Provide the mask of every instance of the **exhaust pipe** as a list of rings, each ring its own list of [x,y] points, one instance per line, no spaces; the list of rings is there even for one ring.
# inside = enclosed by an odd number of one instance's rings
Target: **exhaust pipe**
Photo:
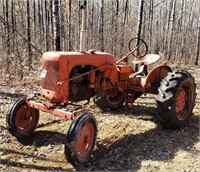
[[[84,5],[81,5],[80,8],[82,12],[82,22],[80,34],[80,52],[86,52],[86,30],[85,32],[86,26],[86,7],[87,3],[86,0],[84,1]]]

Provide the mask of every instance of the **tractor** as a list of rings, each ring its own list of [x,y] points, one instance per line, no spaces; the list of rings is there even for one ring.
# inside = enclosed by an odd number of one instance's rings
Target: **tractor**
[[[148,66],[158,61],[161,56],[154,54],[147,54],[148,50],[147,44],[140,38],[134,38],[130,40],[129,45],[130,52],[119,60],[111,54],[92,50],[86,51],[86,47],[85,43],[86,37],[84,28],[85,14],[85,9],[86,3],[81,7],[82,11],[82,28],[80,34],[80,52],[57,52],[55,51],[43,53],[42,58],[41,87],[41,93],[36,93],[30,97],[28,96],[17,99],[10,107],[7,113],[6,119],[7,127],[11,134],[18,138],[27,138],[31,136],[36,128],[39,120],[39,111],[47,112],[72,121],[66,136],[65,143],[65,149],[64,151],[67,161],[76,166],[83,165],[89,161],[97,140],[97,122],[95,118],[91,113],[84,109],[84,104],[80,106],[79,102],[87,100],[88,101],[92,98],[98,107],[104,110],[115,110],[125,106],[132,105],[136,99],[145,94],[157,94],[157,116],[162,125],[171,129],[179,128],[187,125],[195,104],[196,92],[196,85],[193,77],[189,72],[182,70],[173,70],[165,63],[156,67],[149,71]],[[131,54],[136,58],[131,62],[128,60]]]

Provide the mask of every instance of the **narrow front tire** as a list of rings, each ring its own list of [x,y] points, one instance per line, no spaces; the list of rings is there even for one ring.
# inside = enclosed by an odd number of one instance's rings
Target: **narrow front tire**
[[[37,126],[39,119],[39,110],[28,106],[25,98],[19,98],[21,99],[17,99],[11,106],[6,116],[6,124],[8,129],[11,134],[19,138],[24,138],[29,136],[32,135]]]
[[[66,158],[72,165],[77,166],[81,166],[87,163],[89,160],[96,143],[97,131],[97,123],[95,117],[92,115],[87,113],[83,113],[83,114],[77,117],[71,124],[66,137],[65,150],[65,154]]]

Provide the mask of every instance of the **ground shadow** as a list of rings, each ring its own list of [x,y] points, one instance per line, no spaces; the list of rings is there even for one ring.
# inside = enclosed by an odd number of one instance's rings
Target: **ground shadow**
[[[43,130],[45,131],[41,130],[43,131],[35,131],[33,135],[27,138],[23,139],[18,139],[19,142],[24,145],[35,145],[33,146],[37,147],[52,145],[57,145],[64,144],[65,142],[66,135],[62,133],[58,132]]]
[[[102,111],[102,113],[107,112],[110,114],[115,115],[124,115],[130,118],[134,118],[141,119],[147,121],[151,121],[157,124],[159,123],[159,121],[157,117],[157,112],[155,107],[150,107],[144,106],[140,104],[135,105],[126,107],[122,107],[121,109],[113,111]]]
[[[1,164],[6,166],[15,167],[19,167],[23,169],[31,170],[48,171],[69,171],[72,169],[66,169],[66,167],[63,168],[62,166],[60,167],[49,166],[48,163],[56,163],[60,164],[67,163],[67,160],[66,162],[61,159],[53,159],[49,156],[45,156],[42,154],[35,154],[31,151],[26,152],[27,147],[25,146],[31,146],[36,151],[39,147],[51,145],[51,146],[64,144],[66,135],[62,133],[58,132],[46,131],[36,131],[35,132],[32,136],[28,137],[25,139],[16,139],[24,146],[22,150],[21,149],[17,150],[11,148],[13,147],[6,147],[0,148],[0,153],[1,151],[2,155],[7,155],[11,154],[12,155],[23,156],[25,160],[29,159],[33,159],[40,160],[47,163],[47,165],[39,165],[33,161],[29,161],[32,162],[28,164],[21,162],[13,160],[15,159],[10,159],[6,158],[1,159]],[[2,129],[6,129],[4,126]]]
[[[25,167],[25,169],[30,170],[30,171],[34,169],[34,170],[45,171],[71,171],[71,169],[65,169],[61,167],[52,167],[42,166],[35,164],[24,164],[19,162],[15,162],[11,160],[1,160],[1,164],[4,165],[4,164],[9,166],[16,167],[21,167],[21,168]]]
[[[142,161],[147,160],[166,162],[173,159],[175,155],[179,150],[183,150],[188,152],[192,152],[196,153],[197,150],[193,147],[195,143],[199,142],[199,116],[193,116],[188,127],[176,130],[171,130],[164,128],[160,125],[157,125],[157,127],[146,132],[134,135],[127,135],[123,137],[112,143],[106,139],[102,141],[97,143],[97,147],[93,154],[91,161],[85,166],[87,167],[77,168],[77,170],[87,170],[87,168],[97,171],[107,170],[110,171],[128,171],[126,170],[137,171],[140,167]],[[196,133],[193,132],[196,131]]]
[[[139,118],[143,120],[150,120],[157,123],[156,127],[145,132],[137,134],[127,135],[111,143],[109,139],[106,139],[100,142],[97,139],[97,145],[92,157],[88,164],[84,167],[74,167],[79,171],[88,171],[88,169],[95,171],[128,171],[126,170],[137,171],[141,166],[141,162],[145,160],[149,160],[165,162],[174,158],[175,154],[180,150],[189,151],[196,151],[193,147],[195,143],[199,142],[199,116],[194,116],[191,118],[189,126],[182,129],[176,130],[169,130],[162,127],[155,116],[156,112],[155,108],[140,105],[136,105],[131,108],[123,108],[116,112],[110,112],[117,115],[123,114],[132,118]],[[66,135],[62,133],[44,130],[45,131],[36,131],[33,136],[28,139],[20,140],[23,145],[33,145],[37,147],[52,145],[64,144],[65,142]],[[32,169],[55,171],[63,170],[62,168],[42,167],[35,165],[30,164],[26,167]],[[13,166],[20,166],[20,164],[14,162],[9,160],[3,160],[1,164],[10,164]]]

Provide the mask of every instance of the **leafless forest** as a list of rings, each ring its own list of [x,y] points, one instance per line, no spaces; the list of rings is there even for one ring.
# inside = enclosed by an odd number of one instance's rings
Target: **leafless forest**
[[[40,90],[40,82],[39,77],[42,53],[46,51],[79,51],[79,42],[81,22],[81,13],[80,6],[84,0],[0,0],[0,125],[0,171],[29,171],[39,172],[48,171],[141,171],[178,171],[182,172],[199,171],[200,167],[200,127],[199,123],[200,117],[200,45],[200,0],[87,0],[87,49],[94,49],[111,53],[118,59],[129,52],[128,43],[130,39],[138,36],[145,40],[149,48],[149,53],[161,54],[162,60],[169,61],[169,65],[173,68],[186,70],[194,76],[197,87],[197,97],[193,115],[187,127],[177,130],[169,130],[162,127],[156,117],[156,105],[154,95],[143,96],[134,103],[133,107],[127,109],[123,108],[115,112],[105,112],[101,110],[92,102],[85,107],[98,119],[98,140],[90,162],[85,167],[75,168],[65,160],[64,152],[64,144],[69,126],[69,121],[41,112],[39,126],[31,139],[19,141],[9,133],[6,127],[6,114],[11,103],[19,96],[31,94]]]
[[[108,52],[115,55],[118,58],[122,56],[128,52],[128,41],[133,37],[137,37],[138,35],[146,41],[149,47],[149,52],[161,54],[166,60],[179,62],[183,63],[198,64],[199,55],[200,29],[200,2],[197,0],[89,0],[87,7],[87,49],[94,49]],[[58,50],[65,51],[79,51],[79,33],[81,21],[81,15],[79,7],[82,2],[81,0],[1,0],[0,5],[0,66],[3,71],[1,73],[2,77],[11,77],[13,74],[18,76],[22,79],[28,68],[36,72],[40,65],[40,58],[42,53],[46,51]]]

